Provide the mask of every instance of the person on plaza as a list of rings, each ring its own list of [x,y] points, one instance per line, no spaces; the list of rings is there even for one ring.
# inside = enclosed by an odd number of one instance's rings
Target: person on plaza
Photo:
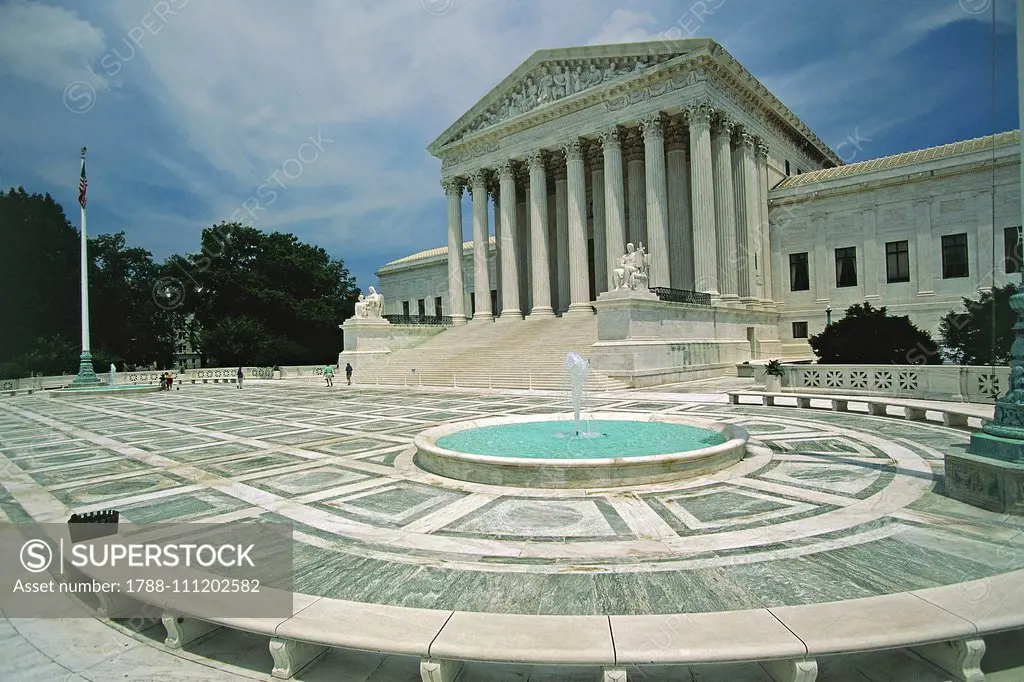
[[[167,376],[165,372],[160,375],[160,390],[162,391],[167,390]]]
[[[174,379],[173,378],[173,374],[167,371],[166,376],[166,390],[170,391],[172,388]]]
[[[239,389],[242,388],[242,385],[244,377],[243,371],[240,365],[237,370],[236,376],[237,380],[237,386]]]
[[[346,363],[345,373],[346,375],[348,385],[351,385],[352,379],[353,369],[350,363]]]
[[[324,368],[323,372],[328,387],[333,386],[333,377],[334,373],[333,368],[329,363]]]

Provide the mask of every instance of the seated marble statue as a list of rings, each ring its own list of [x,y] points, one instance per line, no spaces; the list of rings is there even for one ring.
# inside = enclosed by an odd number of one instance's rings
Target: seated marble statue
[[[638,288],[645,289],[647,285],[647,260],[642,242],[638,249],[630,242],[626,246],[626,253],[619,260],[618,267],[613,270],[613,282],[615,290],[629,289],[634,290]]]
[[[377,292],[373,286],[370,286],[365,301],[365,317],[372,318],[381,318],[383,314],[384,304],[383,296]]]
[[[366,309],[368,304],[363,294],[360,293],[355,304],[355,318],[367,318],[367,313]]]

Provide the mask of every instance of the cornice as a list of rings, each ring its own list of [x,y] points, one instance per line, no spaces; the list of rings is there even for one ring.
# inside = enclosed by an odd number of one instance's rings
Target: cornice
[[[810,184],[802,187],[803,193],[791,196],[776,198],[768,197],[769,208],[795,205],[823,199],[867,193],[925,182],[931,180],[940,180],[979,173],[990,173],[994,170],[1020,165],[1020,160],[1016,158],[1008,158],[1007,160],[996,164],[979,165],[975,167],[941,169],[934,172],[919,172],[894,178],[879,180],[866,180],[837,187],[816,187]],[[770,195],[773,190],[768,190]]]

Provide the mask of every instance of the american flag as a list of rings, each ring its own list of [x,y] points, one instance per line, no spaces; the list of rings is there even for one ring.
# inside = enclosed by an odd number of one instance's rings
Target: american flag
[[[79,196],[78,200],[81,207],[85,210],[87,197],[87,181],[84,154],[86,148],[82,148],[82,155],[81,172],[79,186]]]

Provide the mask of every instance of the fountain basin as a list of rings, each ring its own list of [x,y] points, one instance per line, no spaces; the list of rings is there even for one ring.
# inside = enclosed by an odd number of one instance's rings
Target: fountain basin
[[[573,414],[520,415],[479,419],[445,424],[425,430],[415,438],[415,464],[427,472],[453,479],[493,485],[542,488],[593,488],[655,483],[701,476],[732,466],[743,458],[749,437],[746,431],[738,426],[674,415],[597,412],[581,423],[580,431],[601,430],[590,426],[610,422],[628,422],[622,425],[637,443],[635,449],[626,443],[617,451],[618,443],[588,446],[589,438],[564,438],[557,446],[559,456],[525,450],[530,437],[522,439],[524,450],[509,457],[509,445],[499,443],[492,447],[479,447],[477,452],[460,451],[439,445],[438,441],[458,441],[456,435],[470,430],[520,426],[528,431],[551,431],[553,422],[564,423],[563,433],[573,431],[575,427]],[[646,454],[653,449],[643,438],[647,423],[652,437],[658,438],[657,454]],[[679,425],[679,450],[669,447],[672,441],[671,425]],[[695,430],[703,430],[709,437],[704,440],[715,444],[702,445]],[[506,454],[485,454],[480,451],[484,450]],[[493,432],[500,435],[504,428]]]

